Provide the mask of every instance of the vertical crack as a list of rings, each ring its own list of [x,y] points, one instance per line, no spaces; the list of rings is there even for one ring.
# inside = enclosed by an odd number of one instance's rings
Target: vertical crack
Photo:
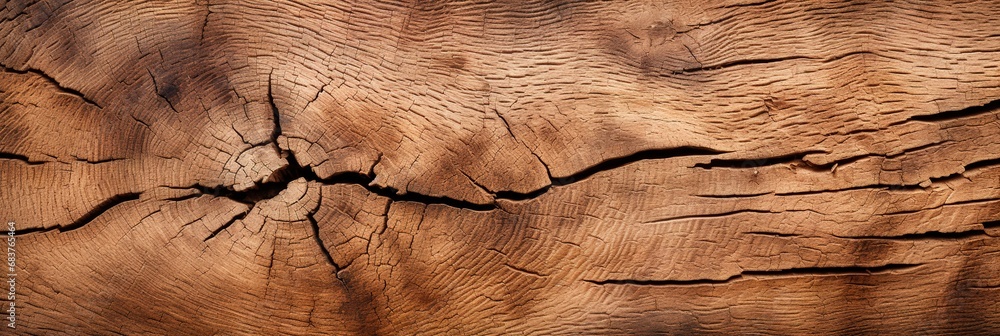
[[[279,144],[278,140],[282,133],[281,123],[279,110],[275,102],[273,91],[273,68],[268,74],[267,97],[268,103],[271,110],[274,126],[271,136],[271,140],[279,154],[288,161],[288,165],[279,172],[279,181],[287,181],[282,183],[287,186],[287,182],[302,177],[310,181],[315,181],[319,180],[310,167],[303,167],[297,160],[291,150],[282,149]],[[328,263],[334,268],[334,275],[341,283],[346,285],[346,282],[340,277],[340,273],[343,269],[334,259],[332,255],[320,236],[320,228],[314,216],[321,206],[322,198],[321,192],[316,207],[305,215],[310,224],[315,242]]]
[[[306,215],[307,218],[311,225],[314,239],[319,248],[326,260],[334,269],[334,276],[343,284],[347,283],[340,277],[340,273],[344,268],[339,265],[333,258],[332,255],[320,236],[320,229],[318,223],[314,217],[314,213],[318,210],[319,206],[317,208]]]
[[[267,97],[269,106],[271,110],[274,124],[274,127],[272,133],[271,140],[279,150],[280,153],[285,154],[283,150],[278,145],[278,139],[282,132],[279,111],[275,103],[273,93],[273,80],[272,82],[273,68],[269,73],[268,78]],[[287,154],[292,154],[289,150]]]

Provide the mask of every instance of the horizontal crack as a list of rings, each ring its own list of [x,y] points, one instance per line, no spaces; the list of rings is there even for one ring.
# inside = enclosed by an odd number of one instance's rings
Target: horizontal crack
[[[686,68],[674,72],[675,74],[686,73],[690,73],[711,70],[716,70],[729,67],[747,65],[753,65],[773,63],[791,60],[804,59],[815,59],[814,57],[804,56],[789,56],[785,57],[762,59],[746,59],[726,62],[714,65],[702,66]]]
[[[794,237],[799,237],[802,235],[791,233],[772,232],[766,231],[749,231],[747,232],[743,232],[743,234],[748,235],[755,235],[775,237],[789,238]]]
[[[774,165],[800,162],[808,168],[813,166],[803,161],[804,157],[811,154],[827,153],[826,151],[818,150],[811,150],[809,151],[800,152],[774,157],[770,157],[751,159],[713,159],[708,163],[699,163],[692,166],[705,169],[720,168],[755,168]],[[817,166],[818,170],[823,167]]]
[[[684,220],[698,219],[717,218],[730,216],[743,213],[773,214],[779,212],[775,212],[766,210],[746,209],[738,210],[721,213],[703,214],[687,215],[664,218],[646,221],[641,224],[660,224],[677,221]]]
[[[0,159],[13,160],[20,161],[28,165],[38,165],[50,162],[51,161],[34,161],[30,160],[27,156],[23,155],[5,152],[0,152]]]
[[[770,271],[745,271],[725,279],[664,280],[622,279],[590,280],[586,278],[582,281],[597,285],[626,285],[649,286],[681,286],[726,284],[745,279],[772,279],[803,276],[835,276],[858,275],[869,275],[908,270],[921,266],[923,264],[888,264],[883,266],[867,267],[850,266],[846,267],[813,267],[793,268]]]
[[[833,235],[833,237],[845,239],[860,240],[914,241],[939,239],[944,240],[958,240],[971,238],[988,235],[987,230],[1000,225],[1000,221],[994,221],[981,223],[982,229],[976,229],[954,232],[931,231],[919,233],[910,233],[892,236],[851,236]]]
[[[972,106],[957,110],[944,111],[936,113],[924,115],[918,115],[912,116],[904,120],[891,123],[887,125],[887,127],[906,123],[910,121],[915,121],[938,122],[953,119],[957,119],[976,115],[993,111],[1000,108],[1000,99],[996,99],[988,102],[982,105]]]
[[[563,186],[579,182],[588,178],[600,172],[617,169],[639,161],[673,158],[677,157],[707,155],[713,155],[724,154],[726,152],[704,147],[688,146],[663,149],[653,149],[636,152],[632,154],[605,160],[595,165],[570,175],[562,177],[554,177],[549,173],[551,184],[533,192],[525,193],[520,193],[512,191],[499,191],[495,193],[495,199],[502,200],[521,201],[536,198],[549,191],[552,187]]]

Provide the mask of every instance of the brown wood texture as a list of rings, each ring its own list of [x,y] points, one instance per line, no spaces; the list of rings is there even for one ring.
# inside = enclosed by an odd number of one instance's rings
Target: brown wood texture
[[[315,334],[1000,334],[1000,37],[1000,2],[992,1],[471,1],[61,1],[7,0],[0,10],[0,220],[17,222],[18,315],[16,334],[236,335]]]

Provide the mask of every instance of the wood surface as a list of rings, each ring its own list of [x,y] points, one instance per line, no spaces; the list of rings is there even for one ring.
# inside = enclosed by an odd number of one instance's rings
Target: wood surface
[[[0,19],[0,220],[17,222],[18,315],[15,334],[139,335],[516,334],[961,334],[1000,335],[1000,26],[998,1],[439,1],[188,1],[4,0]]]

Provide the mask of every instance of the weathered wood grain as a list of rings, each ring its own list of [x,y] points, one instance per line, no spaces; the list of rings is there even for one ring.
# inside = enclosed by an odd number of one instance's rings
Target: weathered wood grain
[[[0,218],[18,225],[18,334],[147,334],[1000,334],[1000,200],[1000,2],[692,1],[669,3],[630,1],[254,1],[136,2],[11,0],[0,11]]]

